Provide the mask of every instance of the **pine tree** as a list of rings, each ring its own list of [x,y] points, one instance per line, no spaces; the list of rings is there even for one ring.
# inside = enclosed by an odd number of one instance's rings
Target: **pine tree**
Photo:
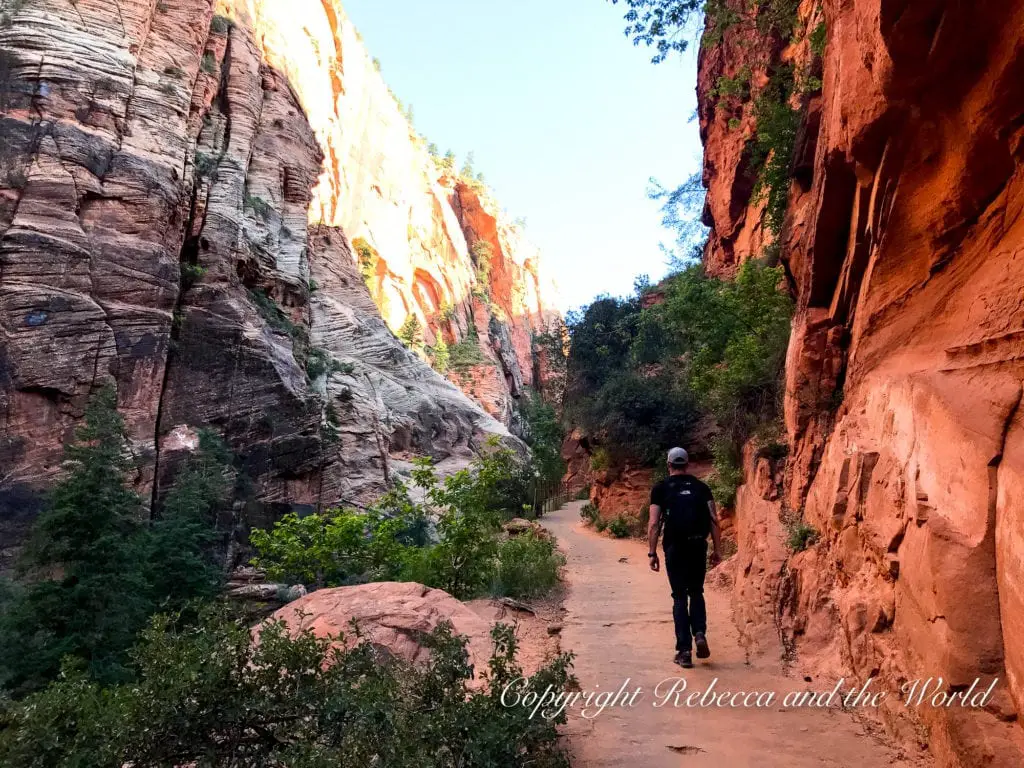
[[[147,584],[139,567],[143,504],[127,483],[133,464],[124,422],[116,409],[116,393],[110,386],[95,395],[87,408],[83,425],[65,452],[69,472],[53,489],[50,504],[38,519],[20,566],[34,578],[45,577],[13,592],[0,619],[0,643],[5,650],[0,669],[0,684],[16,692],[35,689],[54,677],[65,655],[79,657],[97,678],[111,681],[126,679],[125,654],[150,613]]]
[[[176,609],[193,599],[215,597],[224,578],[213,549],[218,539],[216,528],[217,516],[228,499],[234,482],[233,457],[219,436],[210,430],[201,430],[199,450],[188,458],[166,498],[158,518],[153,522],[147,544],[151,554],[147,559],[148,564],[150,592],[154,601]]]

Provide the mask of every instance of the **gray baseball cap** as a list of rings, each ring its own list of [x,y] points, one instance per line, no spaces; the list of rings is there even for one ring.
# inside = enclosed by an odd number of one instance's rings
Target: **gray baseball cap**
[[[688,462],[688,454],[686,450],[680,447],[673,447],[668,453],[668,463],[674,466],[685,466]]]

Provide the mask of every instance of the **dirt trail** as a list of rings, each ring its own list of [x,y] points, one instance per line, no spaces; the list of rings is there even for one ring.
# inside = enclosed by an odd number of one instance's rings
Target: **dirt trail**
[[[577,654],[575,669],[583,691],[615,689],[629,677],[629,691],[642,686],[644,695],[633,708],[609,708],[592,720],[573,715],[567,728],[575,768],[688,766],[785,766],[789,768],[832,766],[871,768],[878,766],[920,766],[883,745],[851,714],[836,710],[782,708],[781,699],[789,691],[831,689],[836,681],[807,682],[784,674],[775,653],[748,662],[730,617],[730,593],[708,584],[709,641],[714,654],[707,662],[696,661],[696,669],[684,670],[673,664],[673,634],[669,588],[665,574],[649,571],[644,543],[604,537],[580,525],[578,501],[542,519],[557,537],[568,558],[566,612],[561,645]],[[765,709],[738,709],[653,707],[655,686],[663,679],[685,677],[688,692],[707,689],[713,678],[718,678],[717,691],[778,691],[775,704]]]

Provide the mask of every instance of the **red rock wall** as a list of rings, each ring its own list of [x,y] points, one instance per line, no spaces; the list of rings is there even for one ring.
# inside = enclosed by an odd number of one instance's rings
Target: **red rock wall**
[[[155,497],[169,482],[190,430],[209,425],[224,433],[253,481],[254,496],[245,507],[242,524],[261,524],[292,505],[320,506],[373,496],[410,452],[465,463],[487,435],[509,436],[507,430],[395,339],[369,296],[351,247],[363,209],[381,235],[411,242],[408,215],[399,224],[372,216],[384,165],[406,163],[412,170],[390,178],[385,207],[406,195],[416,216],[435,210],[465,251],[461,228],[443,190],[423,203],[422,169],[403,117],[399,130],[408,146],[377,144],[365,114],[343,95],[360,91],[357,74],[373,67],[355,32],[334,0],[268,4],[257,0],[119,0],[31,0],[6,14],[0,25],[0,476],[0,567],[5,566],[59,467],[63,449],[94,390],[113,381],[139,460],[138,489]],[[434,276],[443,284],[450,254],[438,243]],[[311,353],[334,363],[330,374],[309,372]],[[453,272],[452,283],[465,290],[469,283]]]
[[[780,484],[764,484],[760,462],[750,457],[736,512],[740,547],[737,589],[739,622],[753,634],[776,626],[806,667],[835,674],[877,675],[890,691],[917,677],[942,676],[950,690],[999,677],[999,694],[985,711],[887,706],[882,715],[905,742],[929,749],[947,766],[1019,765],[1024,759],[1017,714],[1024,701],[1024,602],[1020,595],[1024,542],[1021,532],[1022,380],[1024,209],[1024,4],[1015,0],[966,4],[932,0],[827,0],[821,9],[800,6],[808,30],[822,14],[828,30],[820,93],[809,94],[797,145],[781,252],[798,305],[787,363],[785,418],[792,452]],[[771,240],[740,173],[745,130],[730,130],[710,93],[720,74],[737,70],[752,50],[741,31],[728,31],[721,43],[701,53],[700,93],[712,238],[705,258],[712,271],[726,273]],[[822,534],[811,549],[793,556],[782,544],[789,524],[801,517]],[[814,67],[806,41],[758,53]]]

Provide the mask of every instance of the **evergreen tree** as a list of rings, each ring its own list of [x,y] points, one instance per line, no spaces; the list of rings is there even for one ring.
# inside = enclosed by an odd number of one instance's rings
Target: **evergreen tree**
[[[50,504],[37,521],[20,565],[25,582],[0,589],[0,687],[17,696],[39,689],[57,676],[65,656],[79,660],[91,677],[102,683],[122,682],[133,678],[127,652],[151,615],[161,608],[182,609],[191,599],[214,596],[222,580],[211,549],[214,535],[213,518],[231,489],[230,456],[214,435],[203,433],[198,454],[190,458],[166,500],[161,518],[151,524],[145,520],[143,502],[130,488],[130,474],[134,467],[124,422],[117,410],[115,389],[107,387],[91,400],[74,442],[65,448],[67,473],[53,488]]]
[[[54,487],[49,507],[39,517],[21,564],[22,571],[37,580],[13,591],[0,618],[0,643],[5,649],[0,665],[0,684],[16,693],[36,689],[55,676],[65,655],[83,658],[89,671],[100,680],[115,681],[127,678],[124,654],[150,614],[147,585],[137,564],[141,561],[142,503],[126,484],[133,465],[124,422],[116,409],[116,393],[110,386],[95,395],[86,411],[84,423],[65,453],[70,472]]]
[[[209,430],[201,430],[199,450],[186,461],[164,503],[161,513],[152,525],[147,544],[151,554],[147,559],[150,593],[155,603],[169,603],[172,608],[180,608],[190,599],[215,597],[224,579],[213,549],[217,541],[216,518],[231,493],[235,476],[232,466],[233,457],[219,436]]]

